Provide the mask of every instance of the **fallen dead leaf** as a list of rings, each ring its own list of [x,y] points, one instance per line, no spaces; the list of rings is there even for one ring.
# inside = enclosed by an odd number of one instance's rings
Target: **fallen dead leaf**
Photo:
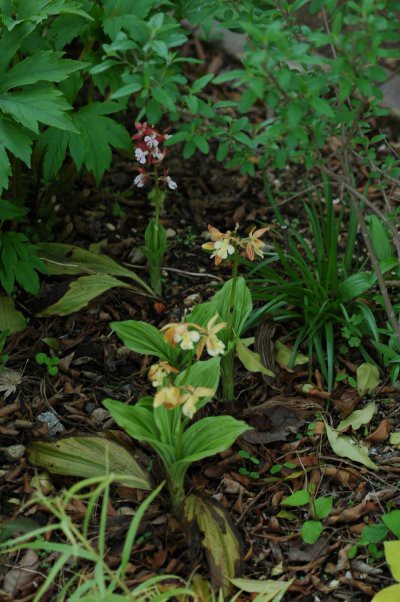
[[[340,522],[352,522],[358,519],[368,513],[371,512],[377,508],[377,504],[371,501],[364,501],[359,504],[351,508],[347,508],[345,509],[335,516],[331,516],[326,519],[328,524],[333,525]]]
[[[21,559],[17,566],[9,571],[4,577],[3,586],[4,591],[14,596],[19,592],[24,590],[33,583],[37,575],[37,571],[40,564],[38,555],[32,550],[28,550]]]
[[[388,439],[392,426],[388,419],[383,419],[375,430],[370,435],[366,437],[365,441],[369,441],[378,442],[385,441]]]
[[[352,544],[347,544],[339,550],[338,555],[338,561],[335,569],[337,572],[341,572],[345,570],[348,570],[350,566],[350,561],[348,555],[348,553],[352,546]]]
[[[267,432],[263,431],[259,432],[254,429],[246,431],[241,438],[249,443],[262,444],[271,443],[277,441],[285,441],[299,431],[304,424],[304,420],[298,418],[295,411],[289,407],[280,405],[265,407],[262,413],[270,420],[271,428]],[[248,424],[256,428],[258,426],[259,420],[255,415],[251,415],[247,420]]]
[[[333,404],[340,412],[342,418],[345,418],[353,412],[356,408],[361,400],[360,396],[356,390],[346,390],[339,399],[333,399]]]
[[[385,501],[391,499],[398,494],[398,488],[394,487],[389,487],[376,492],[369,492],[366,496],[364,500],[365,501]]]
[[[314,545],[306,545],[301,542],[291,546],[290,547],[287,554],[288,558],[291,562],[301,562],[312,563],[315,567],[327,560],[322,556],[328,547],[329,537],[321,537]],[[306,568],[305,567],[286,567],[289,569],[299,569],[303,570]],[[308,564],[307,566],[311,569],[312,567]],[[318,563],[315,566],[314,563]]]
[[[351,489],[354,489],[357,482],[359,482],[360,474],[355,474],[349,469],[340,469],[333,466],[327,465],[324,470],[324,474],[340,484],[344,487]]]

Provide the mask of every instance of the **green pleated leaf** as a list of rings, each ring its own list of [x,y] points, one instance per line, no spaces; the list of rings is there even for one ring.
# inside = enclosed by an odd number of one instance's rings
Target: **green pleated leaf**
[[[106,475],[108,471],[117,475],[119,482],[127,486],[146,490],[151,489],[149,478],[137,462],[132,453],[123,446],[110,438],[102,436],[85,436],[81,437],[69,437],[53,442],[33,442],[28,449],[29,460],[32,464],[43,467],[51,473],[78,477],[82,478]]]
[[[112,276],[98,274],[91,276],[83,276],[70,283],[67,293],[58,301],[36,315],[41,316],[59,315],[61,316],[73,313],[83,308],[93,299],[114,287],[127,288],[134,288],[130,285],[125,283]]]
[[[127,278],[134,281],[148,293],[152,293],[150,288],[135,272],[120,265],[110,257],[102,254],[93,253],[82,248],[73,245],[57,243],[39,243],[37,246],[40,258],[44,261],[49,275],[59,275],[100,274]]]

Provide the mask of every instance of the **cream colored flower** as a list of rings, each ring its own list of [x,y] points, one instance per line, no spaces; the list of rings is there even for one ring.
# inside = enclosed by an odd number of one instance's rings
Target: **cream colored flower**
[[[170,323],[166,325],[160,330],[165,331],[164,337],[167,342],[172,345],[175,346],[177,342],[176,337],[181,336],[187,331],[187,325],[184,323]]]
[[[169,323],[161,329],[165,332],[165,340],[174,346],[178,343],[182,350],[189,350],[194,348],[194,344],[198,342],[200,338],[200,334],[197,329],[197,325],[189,323]],[[189,327],[194,327],[194,330],[189,330]]]
[[[156,408],[162,405],[167,409],[172,409],[182,404],[183,402],[181,394],[180,388],[172,385],[167,385],[169,386],[164,387],[157,392],[154,398],[153,405]]]
[[[186,350],[190,350],[194,348],[194,344],[200,340],[200,333],[196,330],[187,330],[183,335],[179,335],[175,338],[176,342],[180,345],[181,349]]]
[[[237,242],[236,237],[229,230],[225,233],[220,232],[218,229],[208,224],[208,229],[210,233],[212,242],[205,243],[201,246],[204,250],[213,250],[211,257],[215,259],[215,265],[219,265],[223,259],[227,259],[229,255],[235,254],[235,247],[233,242]]]
[[[182,411],[185,416],[192,418],[196,410],[196,405],[201,398],[213,396],[214,390],[210,388],[203,387],[199,387],[187,386],[185,392],[182,396],[182,405],[183,403]]]
[[[206,346],[207,351],[210,356],[215,356],[224,354],[225,348],[225,344],[216,336],[219,331],[226,327],[227,324],[225,322],[221,322],[215,325],[215,323],[218,319],[218,314],[215,314],[208,323],[206,329],[202,331],[202,336],[201,341],[196,354],[198,359]]]
[[[267,227],[256,230],[255,227],[250,231],[248,238],[243,241],[247,243],[246,246],[246,254],[248,258],[252,261],[254,261],[256,255],[262,258],[264,255],[263,251],[264,243],[260,238],[269,228]]]
[[[152,382],[153,387],[157,388],[163,384],[165,379],[169,374],[178,372],[178,370],[172,367],[169,363],[165,361],[161,361],[152,365],[149,370],[148,375],[149,380]]]
[[[224,354],[225,349],[225,345],[216,335],[212,334],[207,339],[207,351],[210,356],[216,356]]]

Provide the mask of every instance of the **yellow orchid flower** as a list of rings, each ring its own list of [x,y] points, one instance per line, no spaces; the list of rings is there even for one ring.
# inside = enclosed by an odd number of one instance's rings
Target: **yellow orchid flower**
[[[152,383],[153,387],[157,388],[163,384],[165,379],[169,374],[178,372],[178,370],[165,361],[161,361],[152,365],[148,372],[148,378]]]
[[[201,398],[208,397],[212,396],[215,393],[214,389],[203,387],[199,387],[187,386],[186,391],[182,396],[182,405],[183,403],[182,411],[185,416],[192,418],[196,410],[196,405]]]
[[[172,385],[167,385],[169,386],[164,387],[157,392],[154,398],[153,405],[156,408],[162,405],[167,409],[173,409],[178,406],[182,404],[182,398],[180,388]]]

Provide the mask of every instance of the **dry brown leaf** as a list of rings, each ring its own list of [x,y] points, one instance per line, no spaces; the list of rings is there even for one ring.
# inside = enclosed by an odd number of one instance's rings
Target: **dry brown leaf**
[[[15,596],[17,592],[21,592],[31,585],[37,576],[37,572],[40,564],[38,556],[33,550],[27,550],[16,567],[12,569],[5,575],[3,583],[3,588],[5,592]]]
[[[354,411],[357,407],[361,399],[360,395],[358,394],[357,390],[346,390],[340,398],[341,399],[333,399],[333,404],[340,412],[342,418],[344,419]]]
[[[339,483],[344,487],[351,489],[355,489],[354,488],[359,479],[359,475],[354,475],[350,470],[346,469],[340,469],[333,466],[326,466],[324,472],[325,475],[331,478],[335,481]]]
[[[369,501],[364,501],[351,508],[347,508],[335,516],[331,516],[326,519],[328,524],[332,525],[341,522],[352,522],[358,519],[368,513],[371,512],[377,508],[377,504],[373,502]]]
[[[349,528],[350,532],[356,535],[361,535],[366,525],[367,524],[363,522],[352,525]]]
[[[334,588],[327,585],[323,583],[317,575],[311,575],[311,580],[316,590],[323,593],[328,594],[333,591]]]
[[[387,440],[389,436],[391,429],[391,424],[388,419],[383,419],[379,424],[377,428],[368,436],[364,439],[367,441],[379,442]]]
[[[338,555],[338,561],[336,566],[335,571],[339,572],[343,572],[344,570],[348,570],[350,566],[350,561],[348,555],[348,553],[352,546],[352,544],[347,544],[339,550]]]

